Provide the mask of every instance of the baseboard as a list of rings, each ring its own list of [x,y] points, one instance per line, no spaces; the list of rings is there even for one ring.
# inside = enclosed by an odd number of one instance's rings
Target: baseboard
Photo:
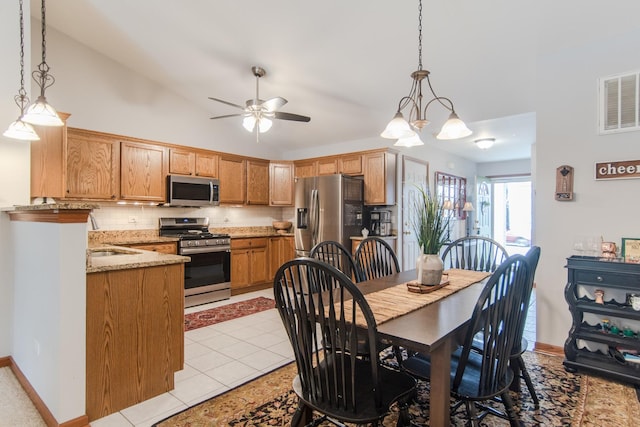
[[[551,355],[556,356],[564,356],[564,349],[565,348],[543,343],[535,342],[534,349],[534,351]]]
[[[10,367],[16,378],[39,413],[48,427],[89,427],[89,420],[87,415],[83,415],[74,419],[59,423],[52,414],[35,390],[31,385],[26,377],[19,368],[11,356],[0,358],[0,367]]]

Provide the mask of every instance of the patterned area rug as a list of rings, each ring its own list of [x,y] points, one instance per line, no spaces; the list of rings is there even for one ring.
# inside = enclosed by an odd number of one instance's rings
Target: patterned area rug
[[[275,300],[264,297],[258,297],[252,299],[202,311],[188,314],[185,314],[185,331],[188,331],[248,315],[257,313],[266,310],[275,308]]]
[[[561,357],[529,352],[525,352],[524,358],[540,399],[540,409],[536,410],[525,386],[520,394],[512,395],[523,425],[530,426],[572,426],[576,427],[627,426],[636,426],[640,417],[640,406],[634,387],[585,375],[568,373],[564,370]],[[154,425],[159,427],[252,426],[284,426],[289,424],[297,403],[297,397],[291,389],[291,382],[296,373],[295,364],[291,364],[218,396],[198,404]],[[429,384],[419,381],[418,386],[418,399],[410,408],[413,423],[417,426],[428,426]],[[508,426],[508,422],[494,416],[484,418],[483,426]],[[391,414],[384,419],[383,426],[395,426],[398,411],[393,407]],[[454,414],[452,421],[453,425],[464,425],[463,417]]]

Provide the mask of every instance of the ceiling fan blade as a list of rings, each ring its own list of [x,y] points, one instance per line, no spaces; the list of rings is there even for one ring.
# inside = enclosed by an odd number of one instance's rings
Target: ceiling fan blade
[[[233,117],[243,116],[243,114],[231,114],[230,115],[226,115],[220,116],[212,117],[209,119],[219,119]]]
[[[212,97],[208,97],[208,99],[209,99],[234,107],[244,110],[246,108],[244,107],[227,101]]]
[[[272,112],[280,108],[288,102],[287,100],[281,97],[275,97],[262,102],[262,105],[267,111]]]
[[[278,119],[304,122],[308,122],[310,121],[310,117],[290,113],[282,112],[276,112],[278,111],[274,112],[274,118]]]

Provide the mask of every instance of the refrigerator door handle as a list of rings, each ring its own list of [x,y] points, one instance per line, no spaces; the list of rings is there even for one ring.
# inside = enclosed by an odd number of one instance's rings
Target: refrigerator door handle
[[[311,191],[310,216],[311,240],[312,247],[317,244],[319,227],[319,197],[317,188]]]

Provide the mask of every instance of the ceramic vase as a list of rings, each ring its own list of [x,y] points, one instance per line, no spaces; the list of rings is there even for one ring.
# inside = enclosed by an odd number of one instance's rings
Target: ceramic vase
[[[416,267],[418,274],[417,280],[420,284],[432,286],[440,284],[444,267],[443,261],[441,259],[437,254],[422,254],[417,258]]]

